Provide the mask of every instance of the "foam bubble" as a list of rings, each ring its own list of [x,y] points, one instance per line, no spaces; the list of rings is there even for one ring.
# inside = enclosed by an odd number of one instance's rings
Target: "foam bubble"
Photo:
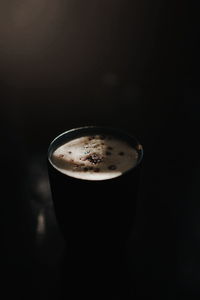
[[[83,136],[67,142],[57,148],[53,153],[51,157],[52,165],[61,172],[69,176],[81,179],[90,180],[104,180],[113,178],[121,175],[136,165],[138,160],[138,153],[136,149],[123,140],[110,136],[94,135],[96,136]]]

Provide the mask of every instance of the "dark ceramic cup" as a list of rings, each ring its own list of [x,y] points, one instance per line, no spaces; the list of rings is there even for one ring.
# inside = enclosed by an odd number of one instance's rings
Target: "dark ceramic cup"
[[[49,177],[56,217],[59,225],[67,244],[69,263],[71,285],[76,284],[83,289],[88,296],[93,297],[97,291],[99,295],[104,293],[109,287],[109,293],[112,294],[112,290],[123,281],[123,276],[122,255],[124,247],[134,225],[139,184],[141,163],[143,155],[143,151],[142,147],[135,137],[123,131],[114,128],[91,126],[74,129],[64,132],[53,140],[48,149],[48,167]],[[60,146],[67,142],[82,136],[89,136],[91,135],[109,135],[120,139],[128,143],[138,152],[138,157],[137,164],[121,175],[112,179],[102,180],[84,180],[75,178],[64,174],[55,168],[51,160],[52,153]]]

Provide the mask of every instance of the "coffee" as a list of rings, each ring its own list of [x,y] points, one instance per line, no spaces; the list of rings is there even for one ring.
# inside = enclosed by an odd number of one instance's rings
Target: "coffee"
[[[67,263],[66,271],[67,275],[67,294],[70,290],[76,299],[86,295],[88,299],[104,299],[106,294],[108,299],[112,299],[113,291],[119,291],[122,295],[122,299],[126,299],[124,295],[128,281],[127,276],[125,250],[127,241],[131,234],[135,221],[141,162],[143,154],[142,147],[136,138],[118,129],[92,126],[88,127],[76,128],[63,133],[54,139],[50,145],[48,152],[48,169],[53,202],[58,223],[67,243],[66,259]]]
[[[73,139],[61,145],[52,153],[51,160],[52,163],[55,168],[66,175],[80,179],[91,180],[104,180],[117,177],[135,166],[138,161],[138,151],[127,142],[119,138],[109,135],[90,135],[88,136],[84,136]]]

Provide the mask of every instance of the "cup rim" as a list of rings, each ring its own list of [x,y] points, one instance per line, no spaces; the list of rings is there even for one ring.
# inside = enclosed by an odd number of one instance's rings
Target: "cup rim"
[[[132,167],[123,173],[124,176],[124,174],[129,172],[137,167],[141,162],[143,158],[144,152],[143,147],[136,137],[128,132],[122,129],[120,129],[116,127],[104,126],[93,125],[89,126],[84,126],[73,128],[63,132],[55,137],[50,143],[48,148],[47,155],[47,159],[54,169],[58,170],[54,165],[51,160],[51,156],[53,152],[54,151],[61,145],[63,144],[62,141],[65,142],[72,140],[79,137],[84,136],[84,132],[86,135],[91,134],[109,134],[122,139],[128,142],[133,146],[138,153],[139,156],[136,164]],[[59,171],[59,172],[63,174],[61,171]],[[64,174],[66,177],[67,175]]]

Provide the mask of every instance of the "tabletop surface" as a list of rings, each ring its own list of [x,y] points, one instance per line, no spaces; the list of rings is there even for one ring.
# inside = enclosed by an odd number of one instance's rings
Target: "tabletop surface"
[[[200,290],[198,282],[200,274],[199,243],[200,214],[199,195],[199,157],[196,126],[198,118],[196,114],[199,107],[195,99],[189,98],[177,111],[165,127],[159,130],[153,140],[149,141],[149,135],[144,136],[145,147],[135,228],[127,245],[127,253],[130,269],[130,285],[129,296],[138,299],[151,296],[160,299],[197,299],[200,295]],[[19,144],[7,138],[7,144],[12,147],[3,150],[2,157],[1,218],[1,272],[3,276],[2,285],[8,296],[13,293],[21,298],[36,299],[62,299],[62,286],[67,286],[62,277],[65,257],[66,244],[60,231],[55,216],[50,190],[47,171],[45,151],[41,152],[35,152],[29,157],[20,148],[16,150]],[[10,150],[15,145],[15,154]]]

